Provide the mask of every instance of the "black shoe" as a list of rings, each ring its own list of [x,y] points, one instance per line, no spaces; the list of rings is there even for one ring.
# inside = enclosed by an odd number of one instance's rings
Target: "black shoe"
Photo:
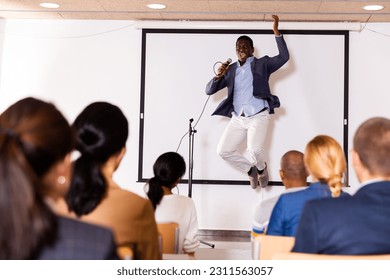
[[[257,168],[255,167],[256,166],[252,167],[250,172],[249,177],[250,184],[252,188],[252,189],[256,189],[258,187],[259,183],[259,176]]]
[[[259,174],[258,177],[258,181],[261,188],[265,188],[267,185],[268,187],[269,177],[267,169],[267,164],[266,166],[262,172],[263,173],[257,173]]]

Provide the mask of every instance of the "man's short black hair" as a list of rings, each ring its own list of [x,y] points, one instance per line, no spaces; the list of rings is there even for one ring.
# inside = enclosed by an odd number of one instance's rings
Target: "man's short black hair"
[[[249,36],[243,35],[241,36],[237,39],[236,43],[240,40],[245,40],[249,42],[252,48],[254,47],[253,42],[253,41]]]

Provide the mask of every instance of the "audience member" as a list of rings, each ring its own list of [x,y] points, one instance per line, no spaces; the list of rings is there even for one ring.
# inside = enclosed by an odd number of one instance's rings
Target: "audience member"
[[[128,136],[128,121],[122,112],[117,106],[104,102],[95,102],[86,107],[75,120],[73,127],[76,132],[76,148],[80,153],[80,157],[75,161],[74,174],[67,200],[70,211],[74,212],[80,220],[106,226],[112,229],[115,235],[117,246],[134,245],[135,258],[146,259],[161,259],[158,243],[158,234],[152,206],[149,201],[129,191],[122,189],[112,178],[126,152],[125,146]]]
[[[196,235],[198,230],[197,217],[195,206],[193,200],[188,197],[180,195],[174,195],[171,190],[176,187],[185,172],[186,168],[185,162],[180,154],[173,152],[168,152],[159,156],[153,166],[154,177],[148,181],[148,189],[147,194],[155,209],[155,215],[157,223],[175,222],[179,224],[179,252],[193,254],[198,247],[200,243]]]
[[[1,215],[0,232],[0,259],[116,259],[115,245],[112,233],[107,229],[55,215],[51,207],[57,200],[63,198],[67,191],[70,179],[71,171],[70,153],[73,147],[73,136],[72,131],[68,123],[61,113],[52,104],[33,98],[25,98],[12,105],[0,115],[0,211]]]
[[[280,162],[280,167],[279,174],[285,188],[285,193],[289,193],[298,191],[303,190],[307,188],[307,180],[308,174],[305,167],[304,160],[304,156],[301,152],[294,150],[290,150],[283,155]],[[257,235],[262,234],[266,231],[272,211],[280,195],[278,195],[265,200],[264,200],[256,206],[252,230],[252,237]]]
[[[306,146],[304,158],[306,168],[311,176],[313,181],[307,189],[300,191],[281,195],[276,204],[272,212],[269,224],[267,230],[267,235],[291,236],[295,236],[302,209],[307,201],[327,197],[338,197],[342,194],[347,194],[342,192],[343,178],[346,172],[346,162],[343,150],[336,140],[329,136],[323,135],[319,135],[310,141]]]
[[[348,255],[390,254],[390,225],[388,221],[390,214],[390,119],[376,117],[365,121],[356,131],[353,141],[353,148],[351,152],[352,164],[358,179],[361,183],[359,190],[352,196],[333,200],[327,199],[308,202],[304,208],[297,232],[295,245],[293,251],[297,252]]]

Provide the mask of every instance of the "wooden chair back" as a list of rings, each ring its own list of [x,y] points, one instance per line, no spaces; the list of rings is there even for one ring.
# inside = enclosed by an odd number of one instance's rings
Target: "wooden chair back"
[[[117,254],[120,260],[133,260],[137,259],[136,256],[136,246],[132,244],[129,244],[125,245],[121,245],[117,247]]]
[[[161,254],[179,254],[179,226],[177,223],[173,222],[168,222],[170,223],[158,223],[157,225],[159,234],[159,238],[160,250]]]
[[[295,237],[282,236],[260,235],[254,238],[252,246],[252,258],[254,259],[267,260],[271,260],[273,255],[276,253],[285,253],[290,252],[295,242]]]

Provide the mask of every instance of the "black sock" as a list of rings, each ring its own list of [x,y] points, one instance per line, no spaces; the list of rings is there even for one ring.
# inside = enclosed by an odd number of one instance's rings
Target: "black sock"
[[[253,167],[251,167],[249,171],[247,173],[250,177],[251,173]]]
[[[257,171],[258,169],[258,174],[262,174],[263,173],[265,169],[261,170],[261,172],[258,168]]]

